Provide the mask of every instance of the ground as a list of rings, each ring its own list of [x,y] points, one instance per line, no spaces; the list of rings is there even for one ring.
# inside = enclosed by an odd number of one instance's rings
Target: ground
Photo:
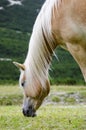
[[[86,130],[86,87],[84,86],[51,86],[51,92],[50,94],[46,99],[42,106],[41,106],[37,112],[37,117],[33,118],[32,117],[28,118],[23,116],[21,109],[22,107],[21,103],[22,99],[23,98],[21,89],[16,86],[0,86],[0,104],[2,100],[2,104],[0,107],[0,130],[41,130]],[[82,101],[78,102],[80,101],[76,101],[80,99]],[[5,101],[4,99],[5,97]],[[65,100],[62,100],[63,99]]]

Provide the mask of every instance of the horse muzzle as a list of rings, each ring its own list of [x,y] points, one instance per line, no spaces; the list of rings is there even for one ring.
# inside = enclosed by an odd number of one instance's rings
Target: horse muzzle
[[[22,111],[24,116],[29,117],[35,117],[36,115],[35,111],[31,106],[26,110],[25,111],[24,107]]]

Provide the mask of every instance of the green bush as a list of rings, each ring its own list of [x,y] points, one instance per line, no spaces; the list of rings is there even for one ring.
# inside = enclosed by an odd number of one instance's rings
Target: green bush
[[[4,96],[1,96],[0,99],[0,105],[21,105],[22,104],[23,96],[24,95],[8,95]]]
[[[76,99],[73,97],[65,97],[64,101],[69,104],[75,104],[76,103]]]
[[[60,98],[57,96],[53,96],[52,99],[53,102],[60,102]]]

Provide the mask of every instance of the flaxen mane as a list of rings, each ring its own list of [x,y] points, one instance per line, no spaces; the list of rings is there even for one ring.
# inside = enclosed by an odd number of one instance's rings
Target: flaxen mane
[[[29,66],[27,76],[28,79],[30,79],[29,84],[32,84],[29,86],[33,86],[33,90],[35,86],[35,85],[34,81],[35,82],[34,78],[36,77],[38,81],[40,81],[42,85],[42,87],[45,87],[45,83],[44,85],[42,81],[43,80],[47,77],[46,76],[48,77],[48,72],[49,66],[50,60],[51,62],[52,55],[56,46],[56,44],[53,39],[51,28],[51,24],[52,10],[54,5],[56,6],[58,2],[58,6],[60,4],[61,0],[54,0],[50,1],[52,0],[47,0],[45,4],[43,6],[41,11],[38,16],[34,26],[33,29],[32,35],[30,41],[28,53],[27,57],[24,64],[26,65],[24,66]],[[49,7],[48,5],[49,3]],[[47,7],[47,11],[46,9]],[[29,72],[29,76],[28,74]]]

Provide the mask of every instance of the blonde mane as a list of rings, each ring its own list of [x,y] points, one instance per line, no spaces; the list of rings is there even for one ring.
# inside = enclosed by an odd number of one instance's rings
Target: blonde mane
[[[27,70],[26,74],[28,78],[29,79],[26,79],[30,85],[28,86],[33,86],[33,90],[35,87],[35,81],[40,82],[42,87],[43,87],[47,86],[44,83],[44,78],[46,81],[46,77],[48,77],[48,74],[49,64],[51,60],[54,49],[56,46],[53,40],[52,34],[51,31],[51,23],[52,9],[55,4],[56,3],[61,0],[47,0],[44,4],[38,16],[34,25],[32,35],[30,41],[29,48],[26,60],[25,61],[24,65],[27,66]],[[29,81],[27,80],[30,79]]]

